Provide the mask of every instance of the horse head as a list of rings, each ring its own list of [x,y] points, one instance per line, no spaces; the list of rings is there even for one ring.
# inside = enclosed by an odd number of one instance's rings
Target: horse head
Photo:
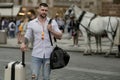
[[[83,12],[80,8],[73,4],[74,5],[72,5],[67,9],[65,13],[65,18],[66,16],[69,17],[75,17],[76,21],[82,13]]]
[[[66,11],[64,15],[64,16],[69,18],[74,16],[75,17],[74,11],[73,7],[75,6],[73,5],[71,5]]]

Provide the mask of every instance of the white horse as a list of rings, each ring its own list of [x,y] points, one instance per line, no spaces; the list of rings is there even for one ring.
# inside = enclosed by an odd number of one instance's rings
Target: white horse
[[[77,21],[78,19],[79,24],[79,28],[81,31],[85,40],[86,45],[85,54],[87,53],[91,53],[91,46],[90,41],[91,43],[90,37],[91,39],[91,34],[95,36],[96,42],[96,49],[97,47],[96,52],[99,53],[97,52],[102,52],[101,43],[101,35],[106,32],[111,42],[110,51],[107,53],[106,54],[107,56],[110,52],[111,53],[112,48],[113,44],[113,41],[116,30],[119,24],[120,18],[118,21],[118,18],[114,17],[108,17],[110,16],[105,17],[97,16],[96,14],[86,11],[81,10],[80,8],[75,5],[71,5],[65,13],[65,15],[69,16],[73,15],[72,16],[74,15],[76,19]]]

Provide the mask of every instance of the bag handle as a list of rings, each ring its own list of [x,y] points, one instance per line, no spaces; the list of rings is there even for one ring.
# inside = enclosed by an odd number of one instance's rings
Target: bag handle
[[[22,65],[25,66],[25,51],[22,51]]]

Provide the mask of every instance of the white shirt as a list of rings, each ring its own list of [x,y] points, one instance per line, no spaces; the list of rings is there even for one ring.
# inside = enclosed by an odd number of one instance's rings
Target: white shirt
[[[14,22],[10,22],[8,26],[10,31],[15,31],[15,24]],[[12,28],[12,24],[14,27],[14,28]]]
[[[49,58],[51,53],[52,52],[54,47],[52,46],[51,45],[51,44],[48,31],[47,26],[50,19],[50,18],[47,17],[46,22],[45,20],[44,31],[44,40],[42,40],[41,35],[42,37],[41,33],[43,32],[43,27],[38,19],[39,18],[37,18],[33,20],[28,23],[27,30],[25,36],[29,40],[32,38],[34,38],[33,47],[32,56],[41,58],[46,57],[44,58]],[[60,32],[61,32],[59,29],[57,24],[55,20],[52,20],[52,27],[55,31]]]

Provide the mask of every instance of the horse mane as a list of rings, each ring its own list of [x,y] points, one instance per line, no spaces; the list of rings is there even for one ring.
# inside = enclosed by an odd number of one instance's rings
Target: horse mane
[[[97,14],[92,13],[91,12],[83,10],[76,5],[74,5],[73,10],[74,8],[76,18],[78,19],[80,15],[83,11],[87,12],[86,13],[84,17],[88,18],[92,18],[90,17],[95,15]]]
[[[75,12],[76,13],[74,13],[76,18],[78,19],[80,15],[82,12],[82,11],[78,6],[74,5],[73,8]]]

